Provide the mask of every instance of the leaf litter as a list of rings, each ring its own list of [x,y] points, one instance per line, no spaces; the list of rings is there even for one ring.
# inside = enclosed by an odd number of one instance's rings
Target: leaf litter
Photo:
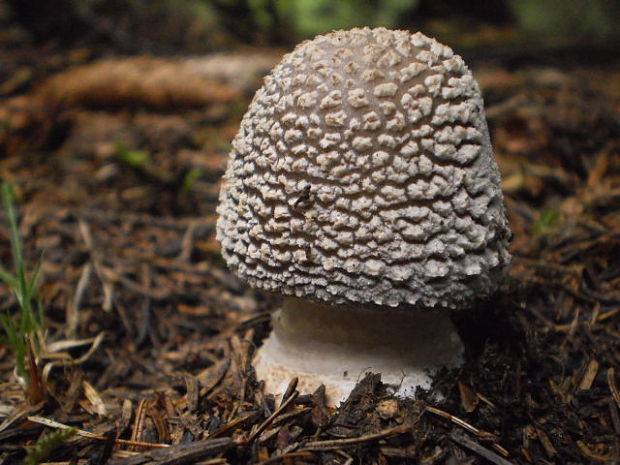
[[[472,67],[482,86],[514,236],[514,260],[498,293],[472,310],[453,316],[468,350],[463,368],[438,373],[432,389],[411,400],[395,399],[377,374],[362,375],[352,395],[337,409],[326,408],[323,391],[298,393],[294,379],[281,403],[263,392],[249,361],[269,329],[269,311],[277,307],[278,299],[247,288],[226,270],[214,237],[215,205],[229,145],[251,93],[260,83],[252,66],[240,81],[243,60],[235,62],[235,84],[221,74],[191,75],[204,86],[198,94],[191,93],[175,59],[100,60],[41,78],[38,85],[20,86],[0,104],[0,176],[15,185],[26,257],[33,264],[44,250],[39,293],[45,308],[48,343],[37,360],[49,397],[32,406],[13,374],[14,364],[5,346],[0,345],[0,464],[17,463],[38,440],[52,430],[74,429],[76,433],[51,452],[47,463],[142,464],[309,463],[332,464],[445,464],[451,463],[540,464],[620,463],[620,94],[604,82],[618,77],[618,66],[523,67],[509,72],[501,65]],[[5,286],[0,289],[0,311],[14,313],[17,303]],[[138,69],[156,70],[157,80],[141,80]],[[9,247],[0,247],[1,263],[9,261]],[[9,244],[4,216],[0,244]],[[127,85],[139,86],[140,92],[127,94]],[[259,58],[269,64],[271,55]]]

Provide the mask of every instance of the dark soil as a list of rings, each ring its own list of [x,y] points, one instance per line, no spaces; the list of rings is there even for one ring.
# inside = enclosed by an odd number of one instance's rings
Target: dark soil
[[[0,345],[0,464],[18,464],[38,438],[66,425],[79,429],[78,434],[63,442],[46,460],[56,463],[123,464],[321,463],[326,464],[555,464],[620,463],[620,63],[557,63],[552,67],[475,60],[471,65],[482,87],[514,237],[512,249],[514,260],[498,293],[471,311],[454,315],[468,352],[462,369],[439,373],[431,390],[410,401],[390,397],[377,375],[368,375],[339,409],[326,409],[321,391],[308,396],[293,389],[281,404],[264,394],[248,361],[269,330],[269,311],[277,307],[278,300],[247,288],[226,270],[214,237],[215,205],[230,142],[261,75],[277,60],[278,52],[260,51],[224,57],[230,67],[144,57],[98,61],[88,49],[48,50],[21,41],[18,30],[1,36],[7,46],[0,49],[0,177],[14,186],[26,256],[32,269],[43,252],[40,297],[45,309],[47,344],[29,375],[39,382],[38,392],[25,391],[14,376],[14,360],[8,345]],[[11,263],[8,233],[4,219],[0,229],[0,260],[6,267]],[[8,287],[1,285],[0,311],[14,313],[18,306]]]

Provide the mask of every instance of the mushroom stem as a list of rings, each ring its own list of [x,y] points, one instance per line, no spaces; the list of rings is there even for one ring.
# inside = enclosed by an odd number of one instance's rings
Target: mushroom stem
[[[355,385],[366,372],[381,373],[383,382],[395,386],[396,395],[413,397],[417,387],[428,388],[431,384],[433,372],[442,367],[455,367],[462,363],[463,345],[446,311],[400,311],[384,309],[371,311],[362,307],[344,306],[335,306],[294,298],[287,298],[280,310],[273,314],[273,330],[253,360],[258,379],[264,380],[266,392],[282,395],[293,376],[299,378],[299,389],[305,392],[312,392],[321,385],[325,385],[328,404],[335,405],[346,399]]]

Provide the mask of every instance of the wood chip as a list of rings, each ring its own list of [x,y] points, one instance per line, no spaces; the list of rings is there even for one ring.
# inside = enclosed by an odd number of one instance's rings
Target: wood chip
[[[615,369],[611,366],[607,371],[607,379],[609,388],[615,401],[619,408],[620,408],[620,393],[617,388],[615,384]]]
[[[581,440],[577,440],[576,443],[581,452],[585,455],[591,460],[599,462],[610,462],[614,459],[610,454],[604,455],[594,453],[592,450],[585,442]]]
[[[586,371],[580,384],[579,389],[583,391],[591,388],[599,369],[599,363],[595,360],[591,360],[587,366]]]
[[[459,392],[463,408],[467,413],[471,413],[475,411],[479,402],[479,398],[472,388],[468,385],[459,381],[458,383]]]
[[[537,436],[545,451],[545,452],[549,458],[553,458],[557,454],[557,450],[553,445],[546,433],[540,428],[536,427],[535,429]]]
[[[106,416],[108,412],[104,402],[101,397],[97,391],[88,381],[84,380],[82,384],[85,396],[92,405],[96,413],[101,416]]]

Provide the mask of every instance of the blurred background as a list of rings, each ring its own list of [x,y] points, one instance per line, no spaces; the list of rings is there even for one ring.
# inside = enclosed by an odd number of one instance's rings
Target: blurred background
[[[485,0],[470,2],[455,0],[80,0],[6,0],[0,4],[2,42],[8,44],[25,40],[41,43],[106,45],[122,52],[200,53],[241,45],[290,45],[302,39],[334,29],[365,25],[395,28],[421,29],[443,41],[468,49],[490,44],[506,47],[530,46],[544,49],[587,44],[605,48],[604,44],[617,43],[620,38],[620,2],[612,0]]]

